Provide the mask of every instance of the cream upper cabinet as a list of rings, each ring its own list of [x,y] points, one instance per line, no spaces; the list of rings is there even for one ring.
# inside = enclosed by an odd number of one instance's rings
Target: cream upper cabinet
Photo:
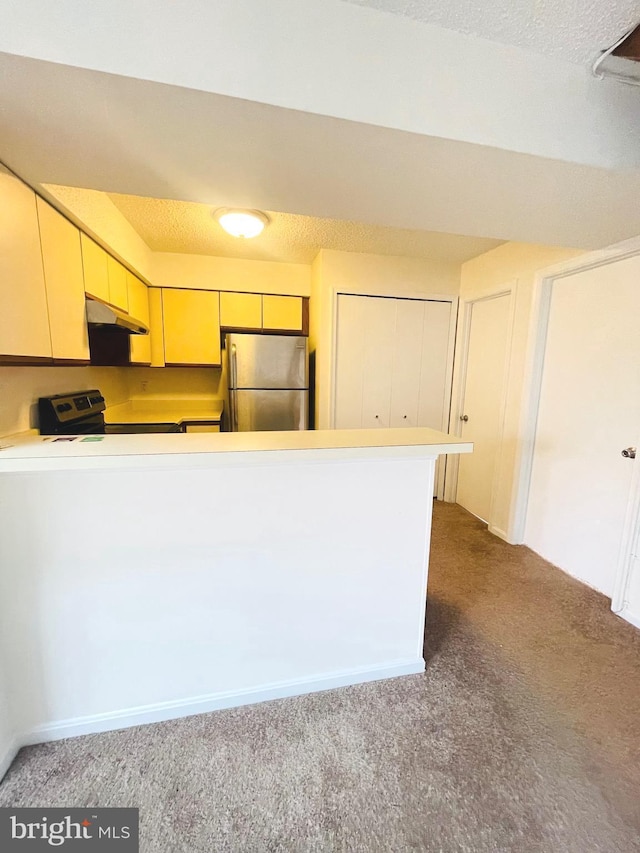
[[[166,365],[212,365],[219,366],[221,362],[219,306],[219,292],[195,290],[163,288],[162,294],[165,360]]]
[[[277,296],[264,294],[262,300],[262,325],[265,330],[303,331],[303,301],[301,297],[291,296]]]
[[[128,304],[129,314],[135,319],[143,322],[146,326],[150,326],[149,290],[146,285],[130,272],[126,270],[126,275],[128,295]],[[151,344],[150,335],[130,335],[130,359],[132,364],[151,364]]]
[[[84,281],[80,234],[79,230],[45,201],[38,197],[37,206],[51,340],[53,359],[89,362],[89,347],[86,317]]]
[[[220,325],[224,328],[262,330],[262,295],[257,293],[220,292]]]
[[[115,306],[126,312],[128,311],[128,294],[127,269],[109,254],[107,258],[109,289],[109,302]]]
[[[0,165],[0,356],[51,358],[51,345],[43,268],[39,234],[35,193]]]
[[[109,303],[109,291],[108,256],[104,249],[83,233],[81,233],[81,242],[84,276],[85,293]]]
[[[162,288],[152,287],[148,289],[148,296],[150,319],[150,340],[151,366],[156,367],[165,367],[163,314],[162,293]]]

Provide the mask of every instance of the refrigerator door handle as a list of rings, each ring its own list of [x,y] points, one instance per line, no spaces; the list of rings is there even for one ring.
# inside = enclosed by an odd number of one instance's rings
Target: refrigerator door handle
[[[237,390],[237,348],[235,343],[231,345],[231,386],[231,387]]]
[[[238,430],[237,394],[236,390],[229,389],[230,415],[230,428],[232,432],[237,432]]]

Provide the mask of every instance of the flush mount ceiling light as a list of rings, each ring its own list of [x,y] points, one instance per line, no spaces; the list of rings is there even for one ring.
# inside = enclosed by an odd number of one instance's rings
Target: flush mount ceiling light
[[[212,215],[226,232],[235,237],[247,238],[252,238],[259,235],[270,221],[268,216],[263,212],[256,210],[249,210],[226,208],[221,208],[214,211]]]

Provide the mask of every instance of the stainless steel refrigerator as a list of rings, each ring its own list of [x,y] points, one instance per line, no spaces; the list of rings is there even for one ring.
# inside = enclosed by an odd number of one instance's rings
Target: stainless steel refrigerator
[[[227,428],[231,431],[298,430],[308,428],[309,394],[309,366],[307,338],[302,336],[247,334],[234,333],[226,336],[225,344],[229,398]]]

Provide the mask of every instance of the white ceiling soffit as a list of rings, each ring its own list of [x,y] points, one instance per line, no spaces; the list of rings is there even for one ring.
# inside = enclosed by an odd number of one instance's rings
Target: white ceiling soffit
[[[91,3],[81,0],[10,0],[1,7],[0,52],[161,83],[325,116],[604,168],[625,168],[640,165],[640,92],[616,82],[596,80],[585,67],[523,49],[337,0],[217,0],[213,3],[167,0],[133,3],[129,0]],[[479,4],[477,14],[493,20],[493,3]],[[542,0],[528,0],[538,10]],[[32,90],[40,83],[34,71]]]
[[[0,157],[32,184],[51,183],[130,195],[270,210],[381,226],[585,248],[604,246],[640,233],[640,170],[616,172],[295,111],[162,84],[0,55],[0,70],[5,84],[0,89]]]
[[[531,50],[538,53],[588,66],[604,50],[640,20],[640,3],[636,0],[522,0],[493,0],[489,3],[481,3],[476,0],[342,0],[348,3],[371,8],[486,39]]]
[[[212,216],[213,206],[188,202],[111,194],[110,199],[151,249],[160,252],[199,254],[259,260],[309,264],[322,248],[336,250],[422,258],[458,264],[498,246],[500,241],[424,231],[399,229],[375,225],[268,211],[271,222],[258,238],[243,241],[226,234]],[[55,196],[64,202],[67,188],[52,188]]]

